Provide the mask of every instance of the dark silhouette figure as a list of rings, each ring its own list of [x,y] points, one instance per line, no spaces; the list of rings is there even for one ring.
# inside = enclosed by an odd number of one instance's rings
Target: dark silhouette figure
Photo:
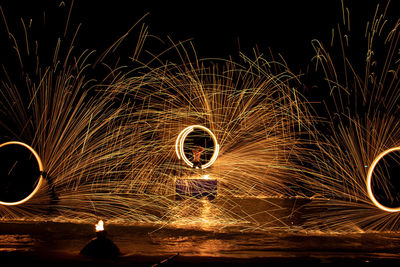
[[[55,208],[59,201],[58,194],[57,196],[54,183],[54,179],[50,176],[44,171],[42,171],[41,174],[44,180],[46,180],[48,185],[49,190],[50,202],[49,214],[53,213],[55,210]]]
[[[96,232],[96,237],[91,240],[80,252],[80,254],[87,256],[99,258],[114,258],[120,255],[120,251],[118,247],[108,238],[106,236],[107,234],[105,230],[101,231]]]

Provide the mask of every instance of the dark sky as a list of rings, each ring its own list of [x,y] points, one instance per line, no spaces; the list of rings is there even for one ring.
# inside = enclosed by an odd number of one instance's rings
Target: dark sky
[[[341,0],[323,0],[291,1],[287,0],[271,1],[242,1],[238,2],[202,1],[181,2],[167,1],[129,1],[123,0],[101,1],[75,0],[70,21],[70,29],[74,29],[81,21],[82,25],[77,41],[78,47],[101,50],[110,45],[144,15],[150,13],[143,21],[148,25],[150,34],[157,36],[164,40],[169,36],[176,42],[192,38],[199,57],[211,57],[224,58],[238,55],[239,50],[249,55],[256,45],[262,53],[266,53],[270,47],[274,54],[281,53],[294,69],[303,68],[308,64],[312,55],[311,41],[314,37],[323,40],[330,40],[331,30],[341,19]],[[71,1],[65,1],[66,7],[59,8],[60,0],[47,1],[3,0],[1,5],[9,23],[9,28],[21,30],[21,16],[28,22],[31,17],[39,26],[43,18],[43,11],[46,15],[46,25],[41,32],[41,43],[46,37],[50,39],[63,31]],[[349,7],[352,18],[352,28],[360,32],[364,29],[366,21],[373,16],[377,2],[384,6],[387,1],[367,0],[365,1],[345,1],[345,5]],[[161,45],[155,38],[147,42],[147,48],[151,49]],[[4,24],[1,20],[1,40],[7,40],[4,30]],[[133,45],[137,34],[133,34],[131,38],[127,40],[127,45]],[[397,9],[392,2],[391,12],[395,14]]]

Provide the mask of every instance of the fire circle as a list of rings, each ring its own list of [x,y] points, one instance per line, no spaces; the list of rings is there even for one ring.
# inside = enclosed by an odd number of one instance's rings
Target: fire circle
[[[37,162],[40,174],[39,179],[35,187],[30,194],[21,200],[12,202],[8,202],[0,201],[0,205],[11,206],[19,205],[27,201],[33,197],[36,194],[40,187],[42,183],[43,179],[42,172],[43,174],[43,165],[41,160],[39,156],[35,150],[33,148],[26,144],[22,142],[14,141],[9,141],[11,142],[7,142],[0,144],[0,148],[9,145],[19,145],[29,150],[34,156]]]
[[[374,160],[369,168],[367,176],[367,182],[366,180],[368,196],[371,200],[375,206],[382,210],[389,212],[396,212],[400,211],[400,207],[393,207],[395,208],[385,206],[378,202],[374,195],[372,191],[371,181],[372,179],[372,175],[377,164],[384,156],[394,151],[399,151],[400,147],[395,147],[388,149],[379,154]]]
[[[213,141],[214,145],[214,151],[212,156],[209,161],[201,166],[202,170],[209,167],[214,163],[218,156],[219,152],[219,145],[215,136],[211,130],[210,130],[206,127],[199,125],[191,125],[182,130],[178,136],[176,140],[175,148],[178,159],[182,159],[189,167],[193,167],[194,163],[189,160],[185,154],[184,149],[184,144],[185,140],[190,133],[195,129],[199,129],[203,130],[209,134]]]

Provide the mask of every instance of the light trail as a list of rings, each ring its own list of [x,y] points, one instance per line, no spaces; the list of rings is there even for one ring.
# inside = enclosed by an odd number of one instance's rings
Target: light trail
[[[23,199],[19,200],[20,201],[8,202],[0,201],[0,205],[11,206],[19,205],[24,203],[31,199],[37,192],[41,186],[43,181],[43,175],[42,177],[43,169],[43,165],[40,157],[34,149],[30,146],[22,142],[16,141],[11,141],[0,144],[0,148],[3,147],[10,145],[16,145],[21,146],[29,150],[34,156],[36,160],[38,165],[39,173],[38,181],[35,187],[29,195]]]
[[[189,167],[193,167],[193,163],[186,157],[184,150],[184,143],[186,139],[187,136],[196,128],[203,130],[209,134],[212,138],[214,143],[214,151],[212,156],[210,160],[206,163],[201,166],[202,169],[205,169],[209,167],[214,163],[218,156],[220,148],[216,138],[214,134],[206,127],[199,125],[191,125],[182,130],[178,136],[175,146],[176,146],[175,150],[178,158],[183,160]]]

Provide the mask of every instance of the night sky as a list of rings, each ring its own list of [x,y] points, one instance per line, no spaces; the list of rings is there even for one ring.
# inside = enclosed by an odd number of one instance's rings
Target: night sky
[[[199,58],[209,57],[222,58],[232,57],[237,58],[240,50],[249,56],[256,46],[261,53],[268,54],[270,48],[274,55],[281,53],[295,72],[306,69],[313,55],[311,40],[315,38],[329,42],[331,37],[331,29],[341,21],[341,0],[320,1],[316,0],[300,1],[281,0],[277,1],[266,1],[266,5],[260,5],[259,1],[244,1],[233,4],[217,1],[200,1],[188,3],[165,1],[125,1],[121,0],[105,1],[88,1],[76,0],[74,4],[70,21],[71,34],[80,22],[82,26],[76,44],[83,49],[87,48],[102,51],[115,41],[143,16],[148,13],[143,22],[149,26],[149,33],[160,38],[164,44],[155,38],[149,38],[144,49],[162,49],[168,46],[167,35],[175,42],[192,39]],[[62,1],[32,1],[20,0],[6,1],[2,0],[1,4],[11,30],[22,31],[21,16],[28,22],[31,17],[39,30],[40,42],[45,43],[45,40],[53,40],[50,46],[54,46],[55,37],[63,33],[68,11],[71,1],[65,1],[65,7],[58,7]],[[350,8],[352,30],[362,36],[366,21],[372,18],[378,1],[385,5],[385,1],[367,0],[369,1],[345,1],[345,5]],[[126,47],[134,47],[139,26],[127,40]],[[2,20],[0,31],[1,40],[8,40]],[[392,2],[389,13],[396,14],[396,5]],[[43,19],[43,10],[46,14],[46,26],[40,26]],[[353,39],[353,45],[357,46],[358,36]],[[9,53],[2,49],[2,58]],[[125,56],[122,49],[120,57]]]

